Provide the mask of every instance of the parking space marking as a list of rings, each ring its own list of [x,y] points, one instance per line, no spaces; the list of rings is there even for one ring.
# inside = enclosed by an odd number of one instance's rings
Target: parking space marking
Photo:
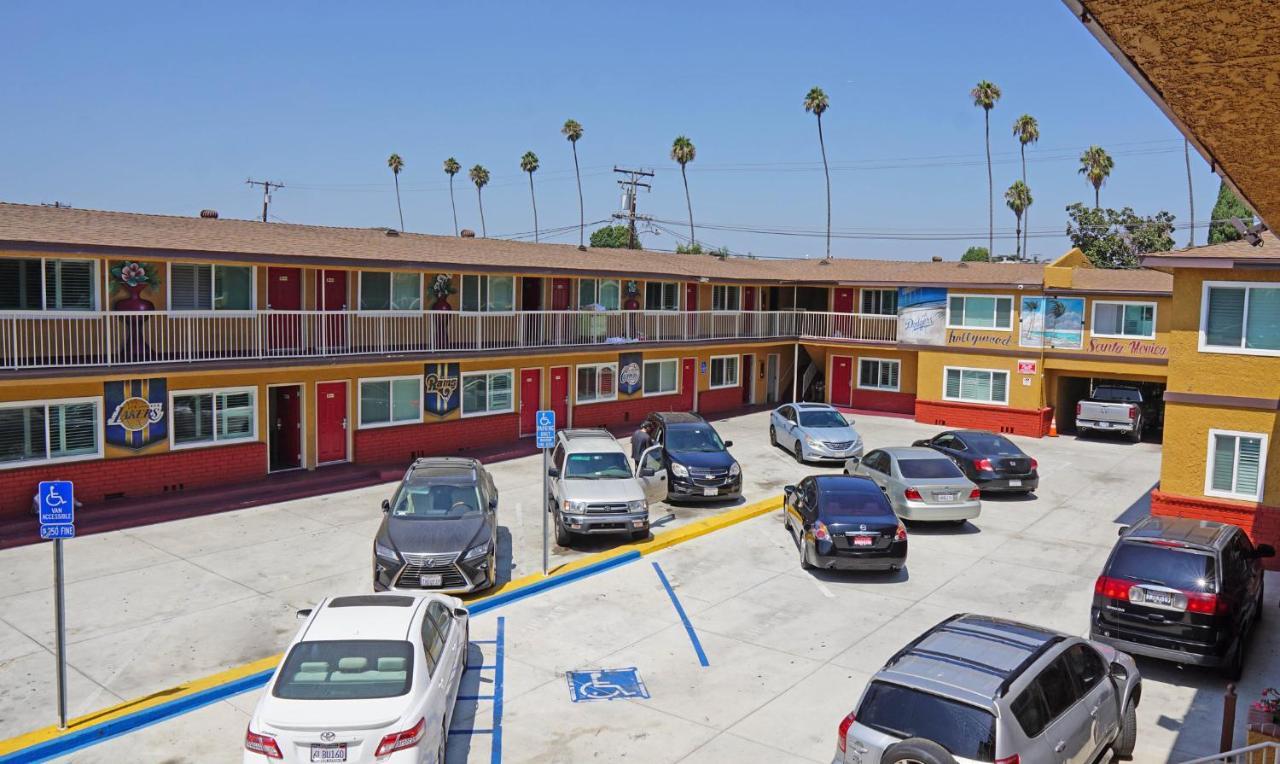
[[[831,599],[835,598],[835,596],[825,584],[816,578],[811,578],[811,579],[821,594],[825,597]]]
[[[666,591],[691,641],[700,663],[704,667],[709,667],[709,662],[698,637],[684,609],[660,565],[655,561],[652,566]]]
[[[449,736],[491,735],[491,764],[500,764],[502,755],[502,727],[505,656],[505,617],[499,616],[496,620],[496,637],[492,640],[473,640],[469,644],[495,644],[494,663],[469,666],[465,666],[464,671],[493,670],[493,683],[494,689],[491,695],[458,695],[455,701],[472,701],[489,700],[493,701],[491,726],[487,728],[451,728],[447,731]]]

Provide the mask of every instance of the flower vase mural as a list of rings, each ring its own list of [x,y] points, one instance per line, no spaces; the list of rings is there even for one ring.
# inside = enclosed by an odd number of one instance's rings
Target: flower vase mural
[[[1248,716],[1248,724],[1252,725],[1275,724],[1280,724],[1280,690],[1273,688],[1266,688],[1259,699],[1250,705]]]
[[[134,362],[154,359],[154,354],[146,341],[145,323],[151,318],[145,314],[155,310],[155,304],[140,295],[146,288],[159,288],[158,265],[133,261],[123,261],[111,267],[112,288],[122,290],[128,295],[114,302],[112,309],[123,314],[140,313],[144,315],[122,315],[117,319],[121,325],[119,335],[122,339],[120,354],[124,360]]]
[[[449,343],[449,328],[452,318],[450,314],[454,309],[449,300],[449,296],[458,292],[453,285],[451,276],[447,274],[437,274],[430,284],[429,289],[435,299],[431,306],[431,310],[439,314],[431,316],[433,325],[434,343],[436,348],[447,348]]]

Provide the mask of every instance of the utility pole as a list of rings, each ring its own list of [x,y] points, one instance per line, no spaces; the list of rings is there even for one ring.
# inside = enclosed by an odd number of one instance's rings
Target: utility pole
[[[251,179],[247,179],[246,184],[252,186],[261,186],[263,190],[262,222],[268,222],[268,211],[270,200],[270,193],[273,188],[278,189],[283,188],[284,184],[267,180],[265,181],[258,181]]]
[[[621,179],[616,182],[623,188],[623,203],[624,211],[612,214],[614,219],[628,220],[629,234],[628,247],[637,250],[639,246],[636,224],[637,220],[650,221],[652,216],[637,215],[637,188],[643,188],[647,191],[651,190],[651,184],[641,181],[641,178],[652,178],[655,174],[653,170],[643,169],[628,169],[615,166],[613,171],[626,177]]]

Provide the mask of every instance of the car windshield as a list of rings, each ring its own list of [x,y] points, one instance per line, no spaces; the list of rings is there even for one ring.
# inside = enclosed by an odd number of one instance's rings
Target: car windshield
[[[963,437],[971,449],[979,453],[1001,455],[1023,455],[1022,451],[1010,441],[1002,436],[990,433],[965,433]]]
[[[692,426],[690,427],[668,428],[666,435],[666,449],[673,451],[702,452],[719,452],[725,449],[723,442],[715,431],[709,426]]]
[[[898,460],[898,466],[903,478],[908,479],[946,479],[963,477],[963,473],[951,460],[943,458],[910,458]]]
[[[1213,593],[1216,589],[1214,558],[1209,554],[1139,542],[1121,542],[1117,547],[1104,576],[1155,584],[1185,591]]]
[[[843,428],[848,426],[847,422],[839,412],[828,410],[815,410],[813,411],[801,411],[799,415],[799,422],[802,427],[825,428]]]
[[[1101,402],[1132,402],[1137,403],[1141,401],[1140,393],[1136,390],[1131,388],[1099,387],[1093,392],[1092,399]]]
[[[568,479],[612,479],[627,478],[631,476],[630,466],[626,454],[614,452],[615,453],[575,453],[567,455],[564,476]]]
[[[995,745],[995,716],[988,711],[926,692],[877,681],[871,683],[856,714],[857,723],[901,739],[923,738],[940,744],[955,757],[987,762],[994,761]]]
[[[410,483],[402,486],[392,510],[392,516],[416,519],[449,519],[479,514],[482,508],[477,486],[418,483]]]
[[[823,517],[836,523],[840,517],[861,517],[891,515],[892,509],[878,489],[873,493],[866,491],[844,491],[822,491],[818,509]]]
[[[409,691],[412,679],[413,647],[408,641],[384,640],[336,640],[332,641],[306,641],[296,644],[289,653],[279,672],[273,695],[283,699],[312,700],[340,700],[386,698],[404,695]]]

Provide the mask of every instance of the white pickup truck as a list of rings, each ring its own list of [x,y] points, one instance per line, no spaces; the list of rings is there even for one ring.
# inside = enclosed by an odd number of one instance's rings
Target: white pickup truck
[[[1136,386],[1116,384],[1099,384],[1093,391],[1090,397],[1077,403],[1075,422],[1078,434],[1083,435],[1093,431],[1118,432],[1126,434],[1134,442],[1139,442],[1146,427],[1156,424],[1158,419],[1157,403]]]

